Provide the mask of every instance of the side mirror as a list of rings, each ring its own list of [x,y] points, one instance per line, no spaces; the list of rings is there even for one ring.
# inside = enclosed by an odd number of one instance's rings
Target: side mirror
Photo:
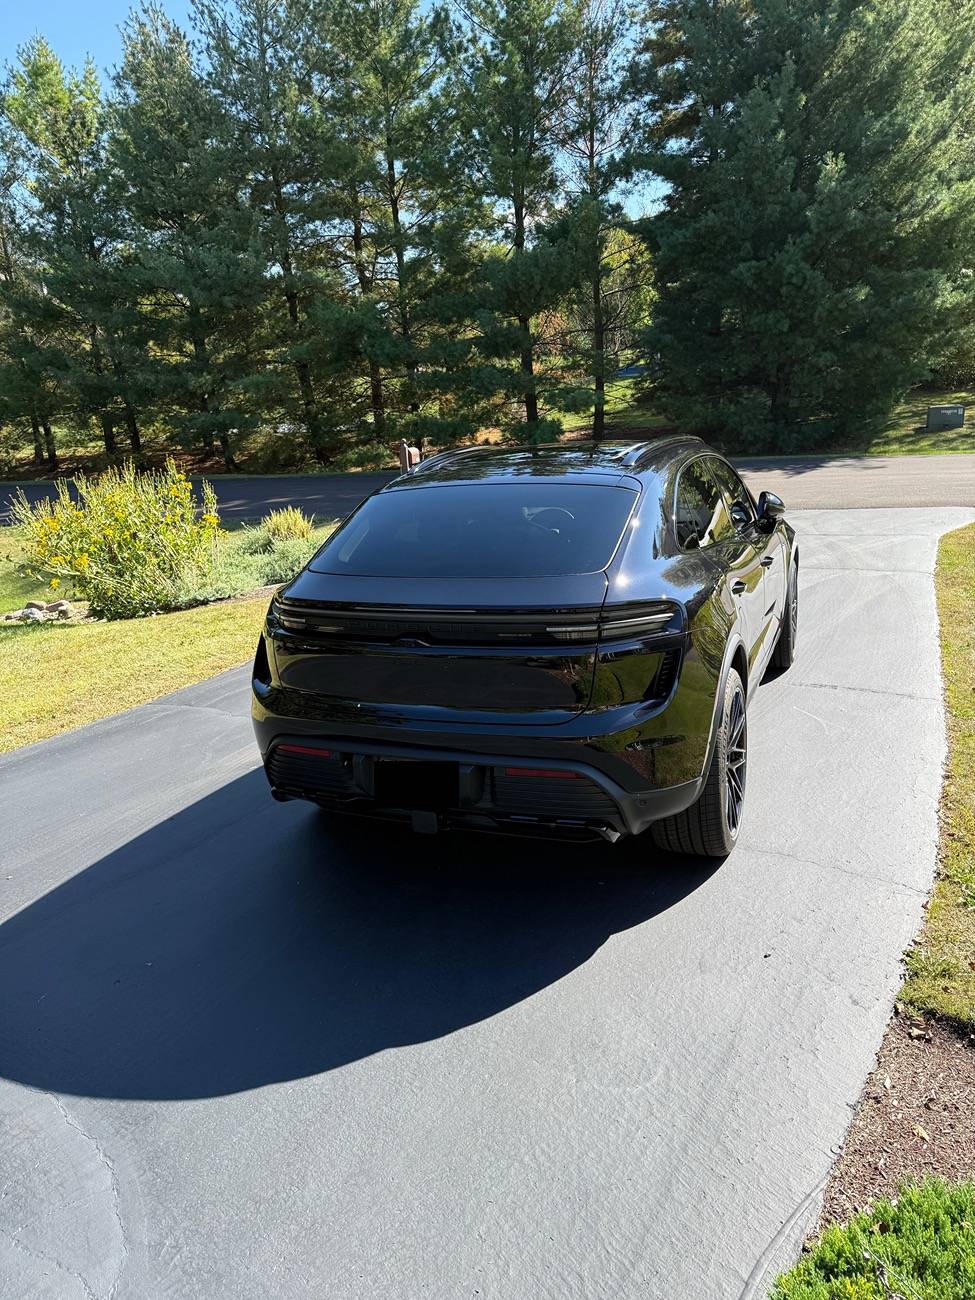
[[[759,521],[771,528],[785,516],[785,506],[782,500],[775,494],[768,491],[762,491],[758,500],[757,507]]]

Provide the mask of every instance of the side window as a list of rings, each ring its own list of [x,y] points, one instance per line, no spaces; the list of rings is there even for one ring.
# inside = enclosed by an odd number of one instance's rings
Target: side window
[[[734,530],[726,504],[716,482],[708,472],[703,458],[692,462],[681,471],[676,492],[675,528],[678,544],[685,550],[703,548],[733,535]]]
[[[734,524],[739,527],[746,527],[756,520],[756,512],[750,493],[740,477],[728,463],[715,457],[707,457],[707,465],[720,487]]]

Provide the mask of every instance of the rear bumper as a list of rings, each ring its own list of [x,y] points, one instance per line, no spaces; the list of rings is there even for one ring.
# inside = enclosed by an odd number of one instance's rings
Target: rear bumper
[[[451,827],[574,838],[613,838],[641,832],[652,822],[686,809],[700,795],[700,778],[665,788],[628,790],[596,764],[602,756],[577,745],[571,757],[544,755],[542,769],[537,752],[527,753],[522,746],[507,752],[401,741],[378,741],[321,732],[284,733],[255,709],[255,726],[273,793],[280,799],[306,799],[338,811],[403,821],[420,831]],[[377,768],[386,760],[409,760],[451,766],[451,795],[430,808],[399,807],[388,784],[377,783]]]

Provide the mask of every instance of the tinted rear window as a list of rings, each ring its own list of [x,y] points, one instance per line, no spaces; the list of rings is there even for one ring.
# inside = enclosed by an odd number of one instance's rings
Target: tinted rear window
[[[604,569],[613,556],[638,494],[626,488],[546,483],[533,479],[518,483],[439,486],[435,488],[399,489],[370,498],[324,546],[309,566],[315,571],[360,576],[417,577],[552,577],[592,572]]]

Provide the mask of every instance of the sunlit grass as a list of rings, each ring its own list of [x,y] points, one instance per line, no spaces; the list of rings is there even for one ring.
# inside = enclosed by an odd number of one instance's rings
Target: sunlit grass
[[[252,656],[268,601],[267,593],[255,597],[222,601],[175,613],[108,622],[50,623],[34,625],[0,623],[0,697],[5,702],[0,717],[0,753],[29,744],[149,701],[243,663]],[[21,556],[20,540],[13,529],[0,530],[0,613],[21,607],[30,599],[50,599],[53,593],[18,575],[14,564]],[[250,578],[251,556],[237,556],[242,582]],[[315,531],[315,540],[323,540],[332,525]],[[239,531],[226,536],[228,546],[241,537]]]
[[[949,756],[941,807],[941,857],[940,872],[923,929],[908,959],[909,972],[901,1000],[916,1011],[940,1014],[975,1028],[975,793],[975,524],[945,536],[940,545],[936,579],[941,635]]]

